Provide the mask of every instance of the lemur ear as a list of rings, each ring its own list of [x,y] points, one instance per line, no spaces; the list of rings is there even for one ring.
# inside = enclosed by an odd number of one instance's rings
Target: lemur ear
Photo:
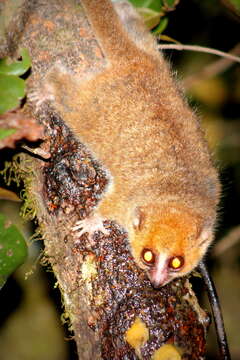
[[[140,207],[136,207],[134,211],[133,217],[133,221],[132,223],[135,230],[140,231],[143,229],[146,217],[146,216],[142,208]]]
[[[200,247],[204,245],[205,243],[206,247],[212,240],[212,232],[210,228],[209,227],[205,227],[200,234],[199,239],[199,245]]]

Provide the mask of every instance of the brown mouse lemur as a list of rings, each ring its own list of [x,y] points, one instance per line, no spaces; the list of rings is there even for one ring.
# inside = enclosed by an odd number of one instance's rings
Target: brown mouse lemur
[[[154,39],[149,33],[131,5],[125,2],[113,6],[110,0],[82,0],[81,3],[98,42],[106,59],[106,65],[102,71],[89,73],[84,77],[71,76],[61,67],[53,69],[45,79],[49,93],[66,123],[70,127],[77,138],[90,149],[94,158],[107,170],[111,179],[101,199],[90,217],[80,221],[73,227],[80,235],[88,231],[90,236],[98,230],[108,233],[103,224],[104,219],[114,220],[128,232],[130,247],[136,263],[146,271],[152,284],[156,287],[166,284],[174,278],[187,274],[197,266],[213,239],[217,205],[220,194],[220,186],[217,173],[212,163],[207,145],[197,117],[184,100],[171,74],[169,67],[158,50]]]

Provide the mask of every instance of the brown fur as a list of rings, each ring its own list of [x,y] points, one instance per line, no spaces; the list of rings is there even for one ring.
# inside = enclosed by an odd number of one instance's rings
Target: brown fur
[[[156,49],[154,42],[130,6],[125,13],[120,11],[121,23],[109,0],[81,0],[84,8],[108,63],[103,72],[90,74],[85,78],[71,80],[68,74],[60,69],[51,73],[48,78],[48,85],[60,110],[64,113],[64,119],[79,139],[89,147],[95,157],[110,173],[111,183],[99,204],[96,211],[102,218],[113,219],[126,228],[135,260],[141,267],[145,268],[141,260],[141,251],[144,247],[151,248],[157,255],[164,250],[170,257],[180,255],[185,257],[185,266],[178,272],[170,273],[164,284],[174,277],[186,274],[198,264],[212,239],[220,188],[216,171],[212,165],[207,146],[197,118],[182,99],[170,73],[168,66]]]

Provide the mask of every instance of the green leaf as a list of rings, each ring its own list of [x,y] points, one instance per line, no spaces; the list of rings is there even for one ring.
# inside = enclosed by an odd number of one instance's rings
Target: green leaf
[[[2,114],[9,110],[12,110],[20,105],[20,101],[25,95],[25,81],[17,77],[22,75],[30,68],[31,64],[31,60],[27,49],[22,49],[20,53],[23,60],[16,61],[14,62],[10,62],[9,58],[0,59],[0,114]]]
[[[162,14],[160,14],[160,13],[147,8],[140,8],[142,9],[138,9],[138,13],[139,12],[142,17],[143,15],[144,21],[145,23],[149,30],[157,26],[158,25]]]
[[[157,12],[160,12],[163,6],[163,4],[162,0],[130,0],[130,1],[134,7],[141,8],[147,8],[153,10]]]
[[[168,24],[168,19],[169,18],[165,17],[163,18],[162,18],[159,24],[153,31],[154,34],[157,35],[162,33],[166,28]]]
[[[180,0],[163,0],[164,5],[168,10],[175,9],[176,5],[178,4]]]
[[[27,246],[24,238],[15,225],[10,225],[3,214],[0,214],[0,288],[3,286],[7,279],[16,268],[20,266],[25,260],[27,256]]]
[[[16,129],[6,129],[0,128],[0,140],[1,140],[13,134],[18,130]]]
[[[240,0],[228,0],[229,3],[238,11],[240,11]]]
[[[20,52],[20,54],[22,58],[23,59],[12,63],[9,63],[9,58],[5,58],[0,60],[0,74],[7,75],[11,75],[20,76],[24,74],[30,67],[31,65],[31,60],[27,49],[22,49]]]
[[[25,95],[25,84],[24,80],[12,75],[6,75],[0,74],[0,95],[1,93],[0,100],[0,114],[2,114],[7,111],[15,108],[19,106],[20,102],[20,98],[21,100]]]

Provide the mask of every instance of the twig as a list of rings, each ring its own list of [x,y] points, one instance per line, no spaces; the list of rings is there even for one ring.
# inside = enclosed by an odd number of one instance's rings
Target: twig
[[[196,50],[194,45],[190,46],[193,50],[206,52],[210,53],[214,53],[215,55],[224,56],[224,58],[213,62],[206,66],[198,72],[192,75],[187,76],[183,81],[183,85],[185,89],[189,89],[193,84],[197,82],[214,76],[226,70],[231,66],[234,61],[240,61],[240,57],[235,55],[240,55],[240,43],[238,43],[229,53],[225,53],[221,51],[202,47],[197,45],[198,50]],[[189,47],[189,45],[178,45],[181,47],[177,50],[190,50],[185,48],[185,46]],[[175,44],[167,44],[168,48],[166,49],[176,48]],[[167,45],[161,45],[161,50],[163,46]]]
[[[215,325],[220,354],[220,359],[223,360],[231,360],[231,356],[229,351],[227,339],[225,331],[221,308],[216,290],[214,283],[207,269],[206,265],[202,262],[200,262],[199,267],[201,273],[207,289],[209,300],[211,307]]]
[[[39,147],[37,148],[32,148],[26,145],[27,144],[22,144],[21,147],[26,150],[28,151],[28,153],[36,155],[42,160],[48,160],[51,156],[51,154],[47,151]]]
[[[210,78],[224,72],[225,71],[233,64],[232,60],[225,58],[221,59],[213,62],[206,66],[198,72],[194,74],[188,76],[183,80],[184,86],[185,89],[190,88],[194,85],[193,84],[204,79]],[[233,55],[240,55],[240,43],[239,43],[229,52]]]
[[[173,50],[187,50],[192,51],[203,52],[207,53],[212,54],[226,58],[230,60],[235,61],[240,63],[240,57],[232,55],[228,53],[215,49],[201,46],[195,45],[174,44],[160,44],[159,47],[160,50],[164,50],[168,49]]]
[[[235,227],[215,245],[213,249],[212,254],[215,257],[217,257],[222,254],[227,250],[232,247],[240,241],[240,225],[236,227]]]

